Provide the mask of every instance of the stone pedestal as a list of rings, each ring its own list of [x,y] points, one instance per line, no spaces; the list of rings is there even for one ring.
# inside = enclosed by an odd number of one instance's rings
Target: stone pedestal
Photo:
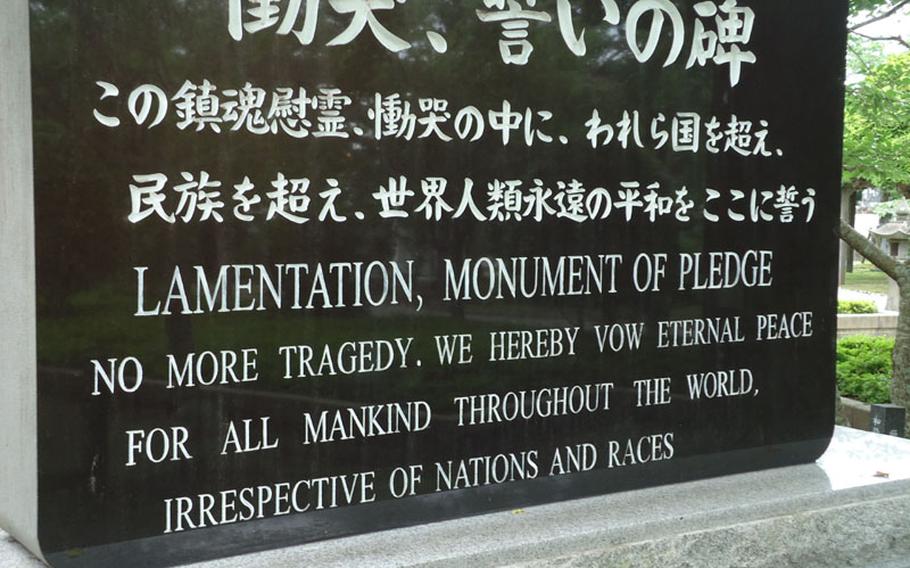
[[[294,568],[301,566],[484,566],[519,565],[523,566],[696,567],[888,567],[908,566],[910,551],[910,441],[838,427],[832,446],[817,464],[766,471],[555,504],[332,541],[216,561],[201,565],[207,568],[251,567]],[[7,567],[41,566],[18,545],[0,540],[0,565]],[[98,566],[104,565],[105,557],[97,556]]]

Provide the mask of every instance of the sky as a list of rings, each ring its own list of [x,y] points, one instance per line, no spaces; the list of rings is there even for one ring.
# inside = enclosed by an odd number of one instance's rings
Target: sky
[[[893,16],[889,18],[869,25],[859,30],[866,35],[878,37],[887,36],[900,36],[906,41],[910,42],[910,7],[903,10],[901,14]],[[896,42],[882,42],[887,53],[898,53],[907,49]]]

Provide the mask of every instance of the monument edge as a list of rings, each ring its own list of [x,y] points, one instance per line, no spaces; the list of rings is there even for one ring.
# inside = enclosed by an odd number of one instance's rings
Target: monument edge
[[[4,2],[0,9],[0,139],[4,141],[0,146],[0,264],[3,268],[5,285],[0,288],[0,381],[0,457],[0,524],[36,555],[43,558],[38,540],[37,481],[37,369],[35,237],[29,22],[29,5],[26,0]]]

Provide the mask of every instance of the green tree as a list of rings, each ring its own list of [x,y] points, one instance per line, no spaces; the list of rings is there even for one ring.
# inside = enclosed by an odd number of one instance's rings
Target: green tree
[[[870,187],[878,187],[891,195],[900,189],[888,180],[882,185],[877,175],[869,175],[874,168],[864,167],[868,164],[887,166],[886,162],[878,159],[877,146],[881,139],[880,133],[873,133],[863,129],[864,123],[868,123],[861,111],[869,111],[871,106],[860,102],[863,95],[868,95],[868,91],[856,87],[874,69],[882,63],[885,56],[883,46],[910,48],[907,38],[897,35],[875,35],[871,30],[873,25],[893,18],[910,11],[910,0],[852,0],[849,30],[848,74],[847,113],[845,145],[845,174],[841,198],[842,219],[850,225],[854,223],[856,198],[858,192]],[[852,270],[852,250],[847,244],[843,242],[840,256],[839,283],[844,284],[847,272]],[[869,161],[871,155],[874,159]]]
[[[899,291],[899,309],[898,328],[893,356],[892,402],[910,408],[910,266],[891,257],[854,229],[849,222],[853,193],[867,187],[878,187],[891,194],[910,195],[910,51],[886,55],[882,45],[889,44],[909,48],[906,38],[899,36],[878,36],[867,33],[869,25],[908,11],[910,0],[853,0],[852,7],[849,72],[845,109],[844,170],[844,195],[840,231],[843,241],[895,280]]]
[[[864,79],[847,87],[845,115],[844,164],[844,183],[856,186],[875,187],[904,196],[910,194],[910,92],[910,51],[886,57],[869,68]]]

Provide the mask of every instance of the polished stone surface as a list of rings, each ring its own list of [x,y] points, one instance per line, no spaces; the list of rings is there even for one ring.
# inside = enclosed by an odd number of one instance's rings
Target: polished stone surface
[[[847,0],[654,1],[601,2],[597,0],[540,1],[530,16],[510,0],[486,22],[480,0],[343,1],[161,0],[29,0],[33,97],[37,350],[38,539],[47,559],[61,568],[155,567],[609,493],[815,461],[829,443],[833,421],[836,275]],[[377,489],[320,500],[316,490],[300,489],[302,515],[286,515],[278,486],[302,488],[359,474]],[[430,425],[376,428],[365,410],[411,403],[433,408]],[[188,438],[186,456],[132,456],[131,434],[176,432]],[[258,349],[257,380],[239,383],[211,368],[222,350]],[[552,401],[579,385],[611,385],[611,404],[561,412]],[[435,337],[473,334],[472,364],[441,363]],[[144,382],[135,393],[99,377],[131,356],[142,363]],[[413,348],[393,366],[376,370],[369,345],[413,338]],[[487,410],[481,425],[459,413],[466,397],[481,405],[510,397],[514,420]],[[191,355],[203,358],[199,382],[214,377],[216,386],[174,386],[168,381]],[[642,345],[598,346],[596,326],[612,324],[622,334],[641,325]],[[408,466],[425,468],[412,496],[394,496],[388,478]],[[505,51],[526,18],[533,52],[524,66]],[[313,348],[317,372],[282,360],[281,348]],[[317,8],[315,36],[308,41],[291,6]],[[304,417],[333,423],[331,440],[309,440]],[[395,100],[411,105],[399,129],[383,122]],[[712,394],[691,395],[687,376],[706,376]],[[493,344],[507,333],[520,354],[498,357]],[[243,423],[254,426],[243,449],[227,440]],[[774,337],[759,337],[761,318],[776,317]],[[392,34],[408,39],[410,49],[387,50]],[[577,350],[550,340],[578,332]],[[673,339],[661,345],[660,324],[675,324]],[[580,449],[599,452],[590,463],[574,460]],[[129,385],[137,373],[135,364],[118,368]],[[730,334],[697,333],[720,323]]]
[[[838,427],[830,449],[817,463],[579,500],[366,535],[199,564],[207,568],[324,566],[328,567],[365,566],[493,566],[500,565],[567,566],[596,565],[650,567],[682,566],[703,567],[842,567],[853,566],[892,568],[908,566],[910,549],[910,441]],[[0,546],[0,565],[12,568],[39,566],[22,548],[4,541]]]

